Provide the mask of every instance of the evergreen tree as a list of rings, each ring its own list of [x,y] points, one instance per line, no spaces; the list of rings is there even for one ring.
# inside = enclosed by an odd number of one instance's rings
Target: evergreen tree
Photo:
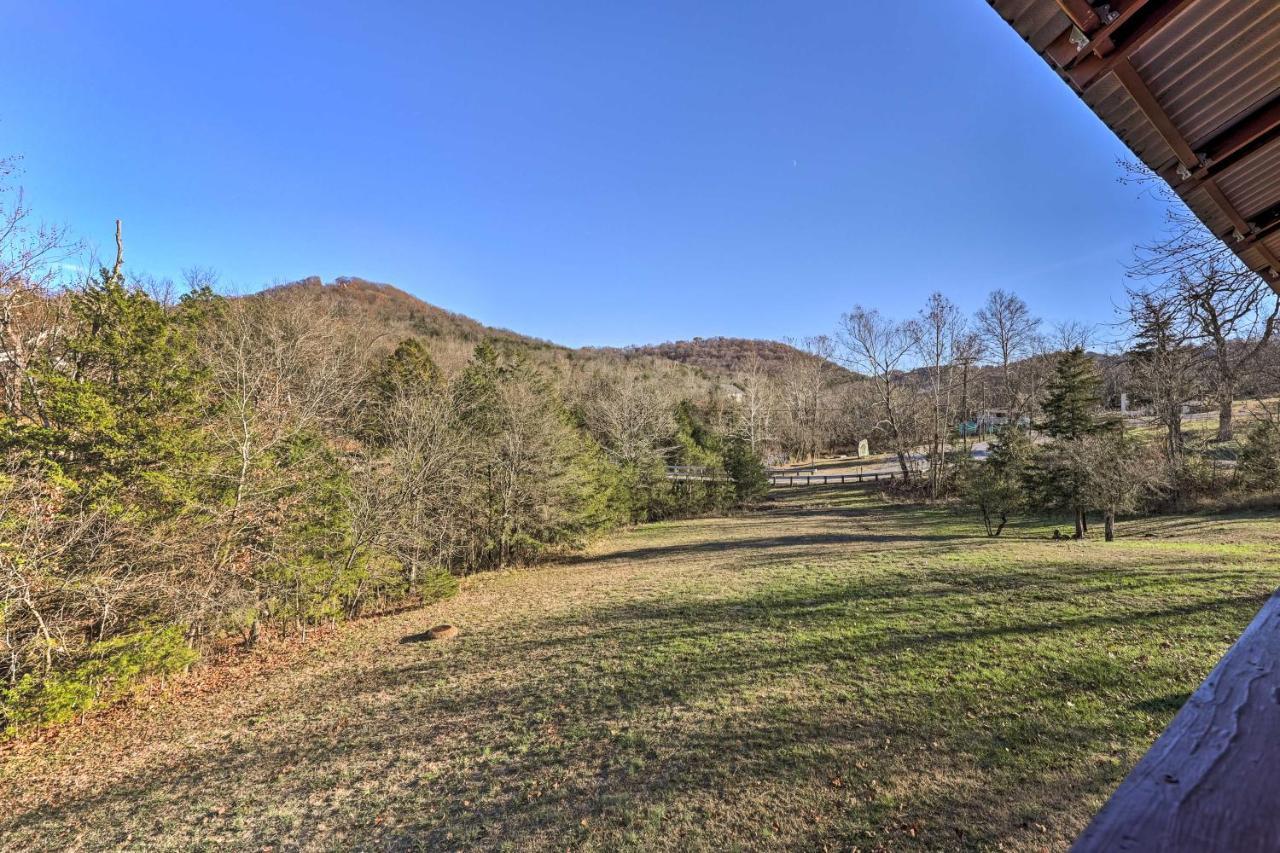
[[[994,538],[999,536],[1012,516],[1025,508],[1032,483],[1035,460],[1035,447],[1026,431],[1013,424],[1000,431],[991,444],[987,461],[982,463],[967,459],[961,465],[959,480],[961,494],[978,512],[988,536]]]
[[[359,406],[357,421],[360,436],[377,445],[385,446],[392,438],[388,431],[392,428],[392,410],[406,399],[441,392],[444,387],[443,375],[424,346],[417,339],[405,339],[396,348],[373,372],[369,398]]]
[[[768,493],[769,485],[768,475],[760,456],[751,446],[749,437],[742,433],[736,432],[731,435],[726,443],[724,454],[724,468],[733,485],[735,498],[740,504],[749,504],[760,500]]]
[[[1056,365],[1054,373],[1047,385],[1043,410],[1045,415],[1044,432],[1057,439],[1076,439],[1093,432],[1097,427],[1097,414],[1101,406],[1102,381],[1093,362],[1080,346],[1061,354]]]
[[[1035,446],[1026,430],[1012,424],[998,433],[990,445],[986,464],[1003,475],[1008,475],[1025,484],[1035,464]]]
[[[374,379],[374,389],[379,399],[388,403],[399,393],[439,390],[443,384],[442,374],[426,349],[418,340],[410,338],[401,342],[392,354],[385,359]]]
[[[597,499],[598,447],[581,435],[554,389],[515,351],[499,352],[489,344],[481,344],[456,386],[460,426],[471,438],[469,451],[475,476],[470,523],[473,527],[472,561],[479,567],[531,561],[551,548],[577,545],[600,521],[602,507]]]
[[[191,481],[182,474],[199,450],[198,427],[206,407],[202,383],[204,372],[196,358],[194,328],[211,304],[198,294],[169,309],[140,289],[128,287],[119,272],[105,269],[70,298],[70,328],[62,349],[49,355],[31,371],[28,390],[40,423],[0,422],[0,447],[15,450],[54,466],[102,505],[125,511],[132,504],[155,510],[190,497]]]
[[[706,478],[701,480],[689,479],[672,482],[672,492],[676,504],[671,510],[676,513],[700,513],[722,506],[730,499],[732,490],[724,480],[723,437],[708,425],[694,404],[686,398],[677,405],[675,415],[676,424],[674,462],[679,465],[705,469]]]

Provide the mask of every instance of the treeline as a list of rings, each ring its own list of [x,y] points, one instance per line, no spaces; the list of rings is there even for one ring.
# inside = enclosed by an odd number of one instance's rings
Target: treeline
[[[9,207],[0,286],[0,645],[6,670],[0,700],[3,728],[60,720],[131,689],[140,679],[188,667],[203,650],[231,641],[253,644],[264,630],[294,632],[408,601],[427,601],[451,594],[459,574],[561,554],[618,524],[719,510],[757,500],[767,487],[763,466],[735,420],[641,372],[569,377],[529,358],[517,341],[482,341],[451,375],[441,370],[420,338],[407,338],[384,350],[370,344],[368,328],[281,292],[228,300],[196,275],[177,299],[165,287],[126,279],[122,257],[85,281],[65,285],[56,266],[67,245],[63,234],[28,226],[28,211]],[[667,464],[704,466],[706,480],[674,482],[665,477]]]
[[[770,458],[805,459],[826,453],[851,451],[861,437],[896,461],[902,476],[895,488],[918,498],[967,500],[992,536],[1016,513],[1060,510],[1074,519],[1072,535],[1085,535],[1089,512],[1101,515],[1110,538],[1117,514],[1147,509],[1184,508],[1237,494],[1273,493],[1280,485],[1280,357],[1276,334],[1280,311],[1275,291],[1170,195],[1169,232],[1163,239],[1138,248],[1129,271],[1133,280],[1112,330],[1113,355],[1102,356],[1086,351],[1098,332],[1074,322],[1044,323],[1016,294],[995,290],[971,317],[941,293],[933,293],[914,317],[899,320],[860,306],[843,315],[834,335],[807,338],[796,345],[809,357],[791,357],[775,370],[749,359],[739,376],[744,418],[753,445]],[[969,446],[994,435],[990,464],[973,462]],[[1212,432],[1189,432],[1194,418],[1212,418]],[[1247,402],[1247,421],[1238,425],[1240,402]],[[832,367],[833,361],[859,374],[854,378]]]
[[[627,357],[654,356],[693,366],[718,375],[732,374],[747,363],[759,362],[767,372],[775,374],[781,372],[786,364],[795,359],[818,358],[787,342],[768,340],[721,337],[713,337],[648,345],[634,345],[618,350],[601,350],[607,352],[617,352]],[[839,374],[843,372],[837,364],[826,366]]]

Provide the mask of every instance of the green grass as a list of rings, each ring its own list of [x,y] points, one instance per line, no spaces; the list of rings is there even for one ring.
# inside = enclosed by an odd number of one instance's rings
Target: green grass
[[[234,846],[549,849],[1024,849],[1066,847],[1280,581],[1280,532],[1273,516],[1240,514],[1122,521],[1117,543],[1050,541],[1051,520],[1019,524],[998,541],[982,538],[975,523],[942,510],[887,505],[864,493],[821,489],[789,492],[767,511],[738,517],[651,525],[618,535],[578,560],[473,578],[449,603],[347,627],[274,665],[251,658],[238,664],[245,674],[87,721],[51,740],[12,747],[0,771],[0,837],[9,848]],[[399,640],[447,618],[463,629],[452,642],[401,644]]]

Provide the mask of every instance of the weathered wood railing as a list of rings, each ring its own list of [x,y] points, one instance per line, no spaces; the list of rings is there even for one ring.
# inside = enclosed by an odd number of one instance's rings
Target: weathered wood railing
[[[1082,853],[1109,851],[1280,851],[1280,591],[1270,599],[1076,841],[1073,850]]]

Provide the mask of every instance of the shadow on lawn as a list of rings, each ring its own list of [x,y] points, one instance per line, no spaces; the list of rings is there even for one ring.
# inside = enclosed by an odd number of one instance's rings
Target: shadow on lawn
[[[821,848],[825,844],[938,848],[1067,840],[1126,769],[1122,762],[1102,759],[1123,743],[1130,758],[1174,710],[1188,673],[1158,662],[1144,677],[1103,652],[1182,630],[1210,639],[1239,631],[1266,596],[1240,576],[1205,572],[1178,577],[1180,602],[1160,604],[1143,595],[1116,600],[1096,569],[1062,563],[1039,571],[925,571],[875,578],[830,576],[698,603],[653,599],[601,606],[534,622],[522,637],[489,630],[467,634],[447,647],[388,645],[382,666],[316,678],[292,699],[307,712],[298,726],[257,732],[236,719],[223,746],[163,762],[92,795],[4,819],[10,831],[53,840],[60,829],[117,820],[118,834],[94,839],[104,847],[159,836],[175,846],[221,833],[245,846],[287,838],[291,846],[375,846],[401,848],[619,846],[710,847],[739,838],[745,847]],[[1123,577],[1156,588],[1174,583],[1159,564]],[[357,813],[343,812],[334,792],[361,787]],[[1074,707],[1102,697],[1112,712],[1089,716]],[[1034,823],[1050,824],[1055,836],[1035,835]],[[330,836],[325,827],[346,827],[348,836]]]
[[[756,552],[767,552],[778,549],[811,548],[834,545],[842,545],[934,543],[970,538],[959,534],[899,534],[864,532],[843,533],[808,533],[779,536],[753,537],[652,546],[608,552],[603,554],[578,556],[562,559],[559,564],[568,565],[622,561],[641,561],[653,559],[668,559],[701,554],[716,554],[739,551]]]

